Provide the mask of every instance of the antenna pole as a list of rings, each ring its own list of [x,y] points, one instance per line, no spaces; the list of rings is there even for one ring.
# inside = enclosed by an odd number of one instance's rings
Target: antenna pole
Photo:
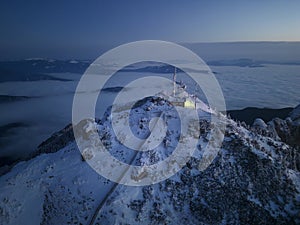
[[[173,81],[173,96],[175,97],[176,92],[175,87],[176,89],[176,67],[174,67]]]

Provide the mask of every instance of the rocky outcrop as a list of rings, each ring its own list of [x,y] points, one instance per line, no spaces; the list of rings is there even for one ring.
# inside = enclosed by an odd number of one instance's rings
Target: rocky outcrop
[[[289,116],[293,122],[298,123],[300,123],[300,105],[299,105],[291,112],[290,112]]]
[[[298,146],[299,148],[300,144],[300,124],[291,120],[291,118],[288,118],[284,120],[277,118],[276,118],[269,122],[269,123],[271,127],[275,129],[276,134],[280,137],[282,141],[290,145],[295,147]]]
[[[254,130],[258,133],[262,135],[270,137],[279,139],[284,142],[294,147],[295,147],[299,148],[300,144],[300,106],[299,104],[296,108],[289,113],[289,117],[285,119],[275,118],[270,121],[266,124],[262,119],[256,119],[252,126],[252,130]]]

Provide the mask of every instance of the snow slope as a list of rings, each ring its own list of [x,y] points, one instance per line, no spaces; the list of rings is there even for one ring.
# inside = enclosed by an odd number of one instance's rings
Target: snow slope
[[[207,169],[203,170],[198,166],[205,156],[203,152],[209,139],[211,129],[218,124],[209,124],[211,114],[198,108],[200,133],[197,147],[191,159],[178,173],[166,180],[156,184],[140,187],[133,187],[115,184],[99,175],[84,161],[74,141],[69,142],[58,150],[50,153],[43,153],[25,162],[18,163],[11,171],[0,177],[0,224],[90,224],[94,215],[96,224],[300,224],[300,194],[299,151],[282,142],[249,130],[241,125],[223,116],[219,117],[219,121],[227,124],[224,141],[219,152]],[[178,114],[172,110],[172,106],[166,100],[150,98],[134,108],[137,116],[132,117],[133,130],[138,137],[142,138],[148,135],[150,118],[158,112],[165,112],[168,125],[168,131],[164,140],[155,150],[138,153],[133,163],[137,165],[152,164],[161,160],[171,154],[179,138],[178,129]],[[112,155],[120,160],[128,161],[135,152],[121,145],[111,128],[109,109],[103,119],[97,122],[97,128],[100,138],[109,148]],[[85,120],[85,128],[89,127],[91,121]],[[115,186],[113,192],[109,191]]]

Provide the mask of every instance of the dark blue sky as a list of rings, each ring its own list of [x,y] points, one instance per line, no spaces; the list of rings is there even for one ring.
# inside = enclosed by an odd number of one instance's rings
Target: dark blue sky
[[[0,26],[1,30],[0,41],[0,58],[47,57],[62,58],[66,57],[77,58],[89,58],[99,54],[105,49],[127,42],[146,39],[155,39],[178,42],[217,42],[240,41],[300,41],[300,1],[199,1],[195,0],[185,1],[169,1],[165,0],[157,1],[87,1],[81,0],[65,1],[51,0],[47,1],[35,0],[13,0],[0,2]]]

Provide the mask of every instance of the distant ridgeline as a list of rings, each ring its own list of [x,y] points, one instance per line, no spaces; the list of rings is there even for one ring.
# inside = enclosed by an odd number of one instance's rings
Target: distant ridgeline
[[[247,107],[247,108],[240,110],[231,110],[227,111],[227,114],[229,114],[231,118],[240,121],[244,121],[247,125],[252,125],[254,121],[256,118],[260,118],[264,120],[265,121],[269,121],[277,117],[281,119],[285,119],[293,109],[293,108],[272,109],[268,108],[263,108]]]
[[[68,79],[58,78],[47,74],[52,73],[75,73],[82,74],[87,68],[91,63],[88,61],[63,60],[41,59],[26,59],[28,60],[8,61],[4,61],[0,62],[0,82],[15,81],[25,81],[48,80],[52,80],[69,81]]]
[[[50,80],[69,81],[68,79],[60,78],[49,75],[49,74],[54,73],[74,73],[83,74],[91,63],[91,61],[85,60],[65,60],[43,59],[25,59],[27,60],[9,61],[4,61],[0,62],[0,82],[17,81],[29,81],[46,80]],[[130,65],[120,70],[120,72],[138,72],[165,73],[173,73],[174,67],[170,65],[160,64],[162,63],[147,62],[144,66],[139,68],[135,66]],[[182,70],[178,69],[178,72],[183,72]]]

